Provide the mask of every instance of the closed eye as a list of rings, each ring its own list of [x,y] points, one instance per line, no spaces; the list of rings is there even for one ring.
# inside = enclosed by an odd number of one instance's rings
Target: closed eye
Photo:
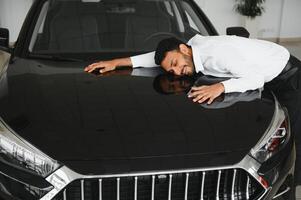
[[[176,65],[177,67],[177,62],[176,61],[174,62],[173,63],[174,68]]]

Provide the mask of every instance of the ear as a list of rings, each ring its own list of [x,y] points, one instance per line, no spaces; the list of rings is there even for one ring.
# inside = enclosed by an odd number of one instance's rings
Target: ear
[[[184,54],[190,56],[189,46],[188,48],[188,46],[184,44],[180,44],[179,47],[179,51]]]

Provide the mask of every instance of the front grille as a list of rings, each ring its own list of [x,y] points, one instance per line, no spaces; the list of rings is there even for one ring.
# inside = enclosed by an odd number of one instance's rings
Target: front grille
[[[53,200],[212,200],[237,200],[256,199],[263,194],[264,188],[252,177],[245,171],[241,169],[225,169],[223,170],[204,171],[184,173],[178,173],[159,175],[154,175],[132,176],[108,178],[96,179],[85,179],[77,180],[71,183],[60,193]]]

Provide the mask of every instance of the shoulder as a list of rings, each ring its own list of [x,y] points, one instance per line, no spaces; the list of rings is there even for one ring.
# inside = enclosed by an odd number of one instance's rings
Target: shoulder
[[[206,39],[204,38],[209,36],[203,36],[199,34],[197,34],[191,38],[187,43],[189,45],[195,44],[204,39]]]

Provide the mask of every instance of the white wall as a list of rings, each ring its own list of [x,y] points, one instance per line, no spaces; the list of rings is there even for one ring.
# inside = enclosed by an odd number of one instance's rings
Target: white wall
[[[243,26],[242,17],[234,11],[234,6],[235,0],[195,0],[199,6],[200,6],[207,16],[211,21],[217,30],[219,34],[226,34],[226,28],[232,26]]]
[[[257,28],[256,32],[257,37],[264,38],[301,38],[301,26],[299,21],[301,18],[301,0],[266,0],[264,5],[265,11],[261,17],[256,18],[257,22]],[[202,9],[213,23],[220,34],[225,34],[226,27],[233,26],[245,26],[245,21],[244,17],[236,13],[234,9],[235,0],[195,0]]]
[[[0,27],[4,28],[8,28],[10,32],[10,42],[14,42],[17,38],[22,25],[25,17],[33,1],[34,0],[0,0]]]
[[[266,1],[265,5],[264,3],[265,11],[262,15],[263,16],[258,17],[258,28],[257,37],[264,38],[275,38],[282,37],[280,33],[282,28],[281,23],[281,17],[282,19],[284,9],[283,8],[283,4],[284,0],[266,0]]]
[[[282,23],[281,36],[285,38],[294,37],[301,37],[301,27],[300,23],[301,17],[301,1],[299,0],[285,0],[284,3],[284,10],[283,14]]]

